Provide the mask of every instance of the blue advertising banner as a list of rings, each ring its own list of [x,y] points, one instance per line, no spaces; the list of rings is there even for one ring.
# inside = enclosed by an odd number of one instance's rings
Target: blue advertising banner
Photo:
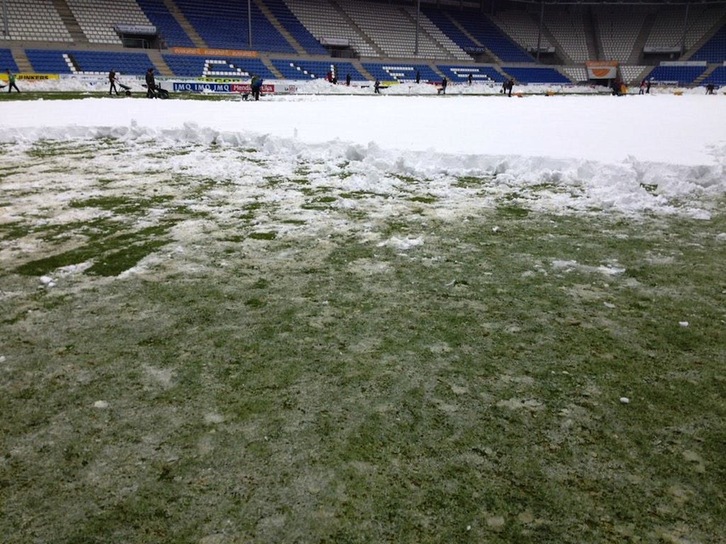
[[[173,87],[173,92],[202,92],[225,93],[233,93],[233,84],[229,83],[213,83],[191,82],[174,82]]]
[[[188,92],[227,93],[251,93],[251,88],[249,83],[225,83],[203,82],[181,82],[175,81],[173,84],[173,92]],[[262,93],[268,94],[275,93],[275,84],[263,84],[261,89]]]

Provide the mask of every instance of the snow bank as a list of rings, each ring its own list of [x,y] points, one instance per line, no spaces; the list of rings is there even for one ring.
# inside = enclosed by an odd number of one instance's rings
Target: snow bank
[[[191,144],[254,148],[265,154],[270,165],[283,164],[292,157],[318,163],[337,164],[344,161],[355,165],[355,175],[345,180],[354,189],[382,190],[394,174],[443,183],[437,190],[444,196],[460,177],[482,178],[504,190],[548,191],[550,206],[559,199],[559,208],[593,208],[631,212],[647,210],[673,211],[675,203],[718,198],[726,190],[726,112],[717,96],[558,97],[544,96],[519,99],[478,97],[328,96],[283,96],[258,102],[200,101],[94,98],[65,101],[0,102],[0,142],[22,148],[40,140],[93,140],[110,137],[135,145],[152,145],[170,149]],[[202,157],[184,165],[187,170],[222,177],[236,171],[234,153],[227,159],[216,159],[213,166]],[[708,218],[708,208],[694,203],[693,215]]]

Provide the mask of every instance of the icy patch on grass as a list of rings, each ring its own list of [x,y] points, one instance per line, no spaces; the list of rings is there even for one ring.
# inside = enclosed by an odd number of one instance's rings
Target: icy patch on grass
[[[345,176],[335,180],[336,189],[388,195],[410,190],[436,198],[435,206],[443,213],[448,206],[440,200],[455,200],[461,208],[473,196],[517,194],[528,209],[553,212],[602,210],[629,213],[657,212],[666,214],[681,213],[704,219],[710,217],[708,209],[699,204],[701,199],[712,199],[726,193],[725,146],[712,146],[713,165],[685,165],[653,163],[630,157],[620,163],[605,163],[597,161],[529,156],[443,153],[433,150],[422,151],[386,149],[374,143],[364,145],[335,139],[322,143],[307,143],[297,139],[246,132],[228,132],[186,123],[178,128],[150,128],[132,124],[119,127],[83,127],[73,126],[18,129],[0,134],[0,141],[28,149],[37,141],[75,141],[100,146],[99,140],[111,139],[124,143],[123,156],[104,157],[97,155],[92,159],[95,168],[121,174],[157,172],[178,173],[238,183],[248,175],[294,178],[301,163],[309,164],[310,170],[305,176],[311,184],[331,184],[331,176],[337,176],[343,163]],[[481,188],[462,189],[456,185],[462,176],[485,179]],[[255,149],[254,160],[240,160],[240,150]],[[414,188],[405,179],[416,180]],[[214,151],[213,159],[208,155],[211,147]]]
[[[387,240],[379,243],[377,247],[391,247],[403,251],[416,247],[423,245],[424,242],[422,238],[409,238],[411,237],[403,238],[395,237],[395,236]]]
[[[622,268],[615,265],[604,265],[596,266],[584,265],[572,260],[554,260],[551,264],[553,269],[563,271],[566,273],[573,271],[577,271],[587,273],[598,273],[609,276],[614,276],[623,274],[626,268]]]
[[[529,399],[511,398],[507,400],[501,400],[497,402],[496,406],[514,410],[539,411],[545,408],[542,402],[535,399]]]

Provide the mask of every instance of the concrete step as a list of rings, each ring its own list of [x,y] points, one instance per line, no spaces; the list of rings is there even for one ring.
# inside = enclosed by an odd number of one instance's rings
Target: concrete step
[[[162,55],[160,51],[152,49],[145,50],[148,55],[154,66],[157,70],[162,76],[170,77],[174,76],[173,72],[164,60]]]

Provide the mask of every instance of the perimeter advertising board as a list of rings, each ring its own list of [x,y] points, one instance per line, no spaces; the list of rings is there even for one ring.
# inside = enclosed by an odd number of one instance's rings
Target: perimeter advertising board
[[[24,73],[16,73],[16,80],[21,81],[38,81],[59,80],[60,76],[57,74],[46,74]],[[0,80],[7,82],[8,78],[7,74],[3,72],[4,73],[0,73]]]
[[[230,83],[200,82],[194,81],[186,82],[174,81],[172,90],[175,92],[194,92],[198,93],[203,92],[207,93],[246,94],[251,93],[251,85],[248,83]],[[262,84],[261,92],[265,94],[271,94],[275,93],[275,85],[271,84]]]

